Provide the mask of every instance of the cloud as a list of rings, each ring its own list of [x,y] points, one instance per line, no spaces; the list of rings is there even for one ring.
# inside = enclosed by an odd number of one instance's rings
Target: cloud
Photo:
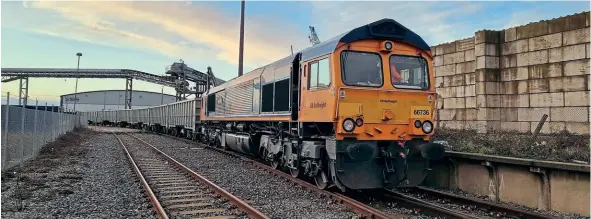
[[[385,18],[392,18],[423,37],[430,45],[435,45],[469,36],[469,34],[473,34],[474,30],[463,29],[461,25],[455,25],[461,17],[477,12],[483,8],[480,4],[468,2],[397,2],[316,2],[311,2],[312,6],[312,14],[313,20],[317,22],[317,30],[322,40],[359,26],[373,22]]]
[[[199,60],[222,60],[236,66],[238,58],[238,43],[239,13],[231,13],[209,5],[203,2],[127,2],[95,1],[73,2],[49,1],[27,2],[27,10],[34,10],[47,13],[52,16],[37,16],[37,20],[29,18],[28,23],[21,23],[27,30],[39,33],[98,44],[119,47],[133,47],[137,49],[152,51],[176,58],[185,58],[189,57]],[[306,32],[297,30],[292,24],[282,21],[266,19],[262,17],[248,16],[245,27],[245,67],[255,68],[271,62],[288,55],[289,46],[288,42],[305,42]],[[35,25],[49,19],[53,20],[47,25]]]

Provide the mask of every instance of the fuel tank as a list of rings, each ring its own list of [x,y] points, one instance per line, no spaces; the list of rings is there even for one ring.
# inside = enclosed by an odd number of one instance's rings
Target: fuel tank
[[[222,140],[223,138],[222,145],[222,146],[226,146],[230,148],[231,150],[245,154],[255,156],[258,154],[258,147],[255,143],[254,145],[250,136],[248,135],[235,134],[227,133],[223,133]]]

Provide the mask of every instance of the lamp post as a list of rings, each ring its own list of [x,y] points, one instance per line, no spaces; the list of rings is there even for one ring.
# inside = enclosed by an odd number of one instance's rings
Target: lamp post
[[[240,30],[240,34],[239,51],[238,76],[242,76],[243,74],[243,56],[244,32],[244,22],[245,0],[242,0],[241,3],[241,11]]]
[[[76,54],[78,58],[77,71],[75,86],[74,101],[73,111],[76,112],[77,93],[78,82],[79,76],[79,70],[80,58],[82,55],[82,53],[78,53]]]

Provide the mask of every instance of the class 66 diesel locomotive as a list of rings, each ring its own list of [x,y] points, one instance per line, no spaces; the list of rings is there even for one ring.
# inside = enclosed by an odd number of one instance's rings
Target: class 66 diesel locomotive
[[[429,47],[421,37],[394,20],[383,19],[354,29],[275,62],[259,68],[210,89],[194,104],[186,104],[200,109],[187,109],[182,112],[199,114],[191,117],[195,122],[190,129],[175,131],[213,146],[224,148],[260,158],[273,167],[290,172],[292,176],[312,179],[320,189],[335,187],[343,191],[417,186],[422,183],[429,171],[429,161],[443,158],[444,146],[429,141],[434,132],[433,116],[436,99],[434,81],[433,60]],[[179,126],[170,123],[168,127]],[[158,115],[166,115],[160,111]]]
[[[249,72],[209,91],[204,98],[201,118],[204,124],[205,139],[212,144],[266,159],[273,167],[288,169],[292,175],[312,178],[320,188],[335,186],[341,189],[367,189],[415,186],[422,182],[428,171],[428,160],[439,159],[444,155],[444,146],[428,142],[434,131],[433,114],[436,98],[434,83],[433,61],[429,47],[420,36],[393,20],[384,19],[354,29],[305,50]]]

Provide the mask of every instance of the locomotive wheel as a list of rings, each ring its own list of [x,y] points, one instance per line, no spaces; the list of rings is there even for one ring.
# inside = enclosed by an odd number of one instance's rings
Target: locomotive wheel
[[[279,165],[279,161],[278,160],[275,160],[271,161],[271,167],[274,169],[278,169]]]
[[[315,183],[318,188],[323,190],[327,188],[328,184],[328,178],[323,170],[322,170],[314,177]]]
[[[300,168],[292,169],[294,168],[289,168],[290,173],[292,177],[296,178],[298,177],[300,172]]]

